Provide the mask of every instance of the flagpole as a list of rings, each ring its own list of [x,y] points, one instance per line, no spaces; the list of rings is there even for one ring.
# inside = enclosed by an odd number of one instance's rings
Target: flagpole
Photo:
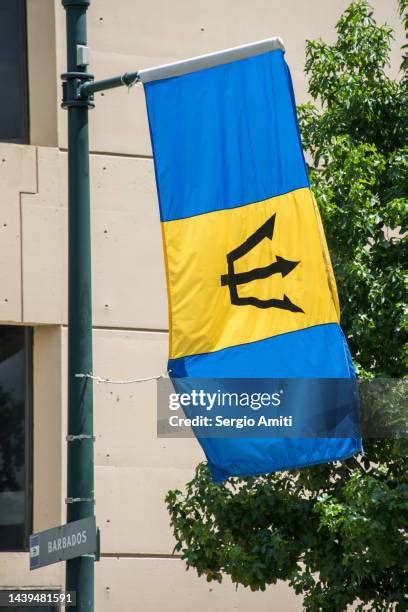
[[[92,304],[91,281],[91,245],[88,110],[92,105],[89,99],[78,99],[76,93],[78,85],[92,78],[86,71],[86,67],[78,57],[78,46],[85,47],[87,43],[86,12],[91,0],[61,0],[66,12],[67,49],[67,72],[63,76],[63,106],[68,112],[68,279],[68,435],[76,438],[67,438],[67,522],[93,516],[94,511],[93,403],[92,380],[77,378],[76,373],[92,373]],[[84,555],[66,562],[66,591],[76,591],[76,610],[83,612],[94,612],[94,555]]]

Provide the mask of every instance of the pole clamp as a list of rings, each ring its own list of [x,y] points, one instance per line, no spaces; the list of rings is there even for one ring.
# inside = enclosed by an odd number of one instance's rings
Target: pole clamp
[[[83,84],[94,80],[94,75],[90,73],[77,71],[79,72],[68,72],[61,74],[62,84],[62,102],[61,104],[62,108],[67,108],[75,106],[94,108],[94,98],[93,94],[88,94],[81,92],[81,87]]]
[[[70,504],[84,502],[89,502],[95,504],[95,498],[81,497],[69,497],[65,498],[65,504]]]
[[[66,441],[68,442],[72,442],[78,440],[80,441],[90,439],[94,441],[97,439],[94,435],[82,434],[74,435],[69,433],[66,437]]]
[[[62,5],[65,7],[77,6],[78,7],[84,7],[85,9],[86,10],[90,4],[90,0],[62,0]]]

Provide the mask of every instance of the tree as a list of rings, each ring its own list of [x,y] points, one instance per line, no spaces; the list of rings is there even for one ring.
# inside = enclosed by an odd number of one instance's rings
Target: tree
[[[166,499],[177,544],[187,564],[209,580],[221,581],[225,573],[235,582],[258,591],[282,578],[303,596],[306,610],[341,611],[358,599],[372,610],[408,610],[408,494],[406,440],[390,439],[364,440],[365,454],[362,458],[254,478],[231,479],[226,486],[213,486],[205,463],[199,466],[185,493],[170,490]],[[298,108],[304,146],[308,153],[310,177],[324,223],[340,293],[342,321],[360,377],[403,377],[406,372],[404,361],[404,292],[403,271],[406,266],[403,237],[406,227],[408,182],[407,139],[407,58],[404,54],[401,79],[393,80],[387,74],[392,28],[377,25],[367,1],[353,1],[337,23],[338,40],[333,46],[320,41],[307,41],[306,62],[310,93],[320,106],[309,103]],[[407,0],[400,0],[401,15],[407,27]]]

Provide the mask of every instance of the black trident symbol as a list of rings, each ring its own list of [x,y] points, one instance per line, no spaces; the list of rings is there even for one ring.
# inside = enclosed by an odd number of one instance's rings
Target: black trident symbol
[[[263,279],[279,273],[284,277],[292,271],[300,262],[287,260],[279,256],[276,256],[276,261],[267,266],[253,269],[246,272],[236,273],[234,269],[234,262],[245,255],[261,242],[265,238],[272,240],[274,229],[276,214],[273,214],[270,218],[241,244],[236,248],[227,254],[228,274],[221,275],[221,286],[228,285],[230,294],[231,303],[234,305],[251,305],[260,308],[278,308],[294,312],[305,312],[291,301],[287,295],[280,299],[273,298],[264,300],[253,297],[239,297],[237,288],[239,284],[244,284],[257,279]]]

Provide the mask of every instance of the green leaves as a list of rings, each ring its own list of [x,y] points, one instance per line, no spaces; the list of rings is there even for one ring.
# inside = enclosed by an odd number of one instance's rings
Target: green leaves
[[[192,481],[186,485],[186,492],[170,491],[166,499],[177,546],[187,564],[209,580],[221,581],[225,573],[236,583],[258,591],[282,578],[304,597],[305,610],[341,612],[360,599],[358,609],[385,610],[408,610],[408,512],[407,439],[366,439],[364,457],[251,479],[232,480],[225,486],[213,486],[206,465],[200,464]],[[406,375],[406,286],[404,276],[407,260],[404,234],[407,230],[408,158],[408,104],[406,72],[398,82],[389,78],[387,70],[392,34],[390,27],[378,25],[367,1],[352,2],[337,24],[337,41],[332,46],[321,41],[308,41],[306,67],[311,93],[317,104],[308,103],[298,108],[303,144],[308,153],[310,178],[322,216],[339,290],[343,325],[359,375],[366,378],[385,377],[401,378]],[[407,28],[408,0],[399,0],[401,14]],[[406,53],[402,65],[407,68]]]
[[[406,81],[397,82],[390,79],[386,71],[392,34],[389,28],[375,23],[371,9],[366,2],[359,1],[351,4],[337,24],[338,39],[334,45],[308,41],[306,71],[310,78],[310,91],[323,107],[321,113],[310,103],[299,108],[299,117],[304,144],[313,158],[310,177],[322,215],[339,289],[343,324],[360,374],[403,376],[403,351],[406,323],[404,308],[406,253],[401,237],[407,226],[408,162],[406,145],[408,133],[408,102]]]
[[[356,103],[360,97],[359,87],[363,85],[372,89],[379,86],[382,82],[387,80],[384,70],[389,63],[390,44],[392,37],[392,29],[387,26],[378,26],[374,20],[372,10],[366,2],[358,1],[352,3],[340,19],[336,27],[338,38],[336,44],[330,46],[322,41],[307,41],[305,70],[309,77],[309,90],[313,97],[329,107],[341,99],[345,109],[350,108],[358,109]]]

